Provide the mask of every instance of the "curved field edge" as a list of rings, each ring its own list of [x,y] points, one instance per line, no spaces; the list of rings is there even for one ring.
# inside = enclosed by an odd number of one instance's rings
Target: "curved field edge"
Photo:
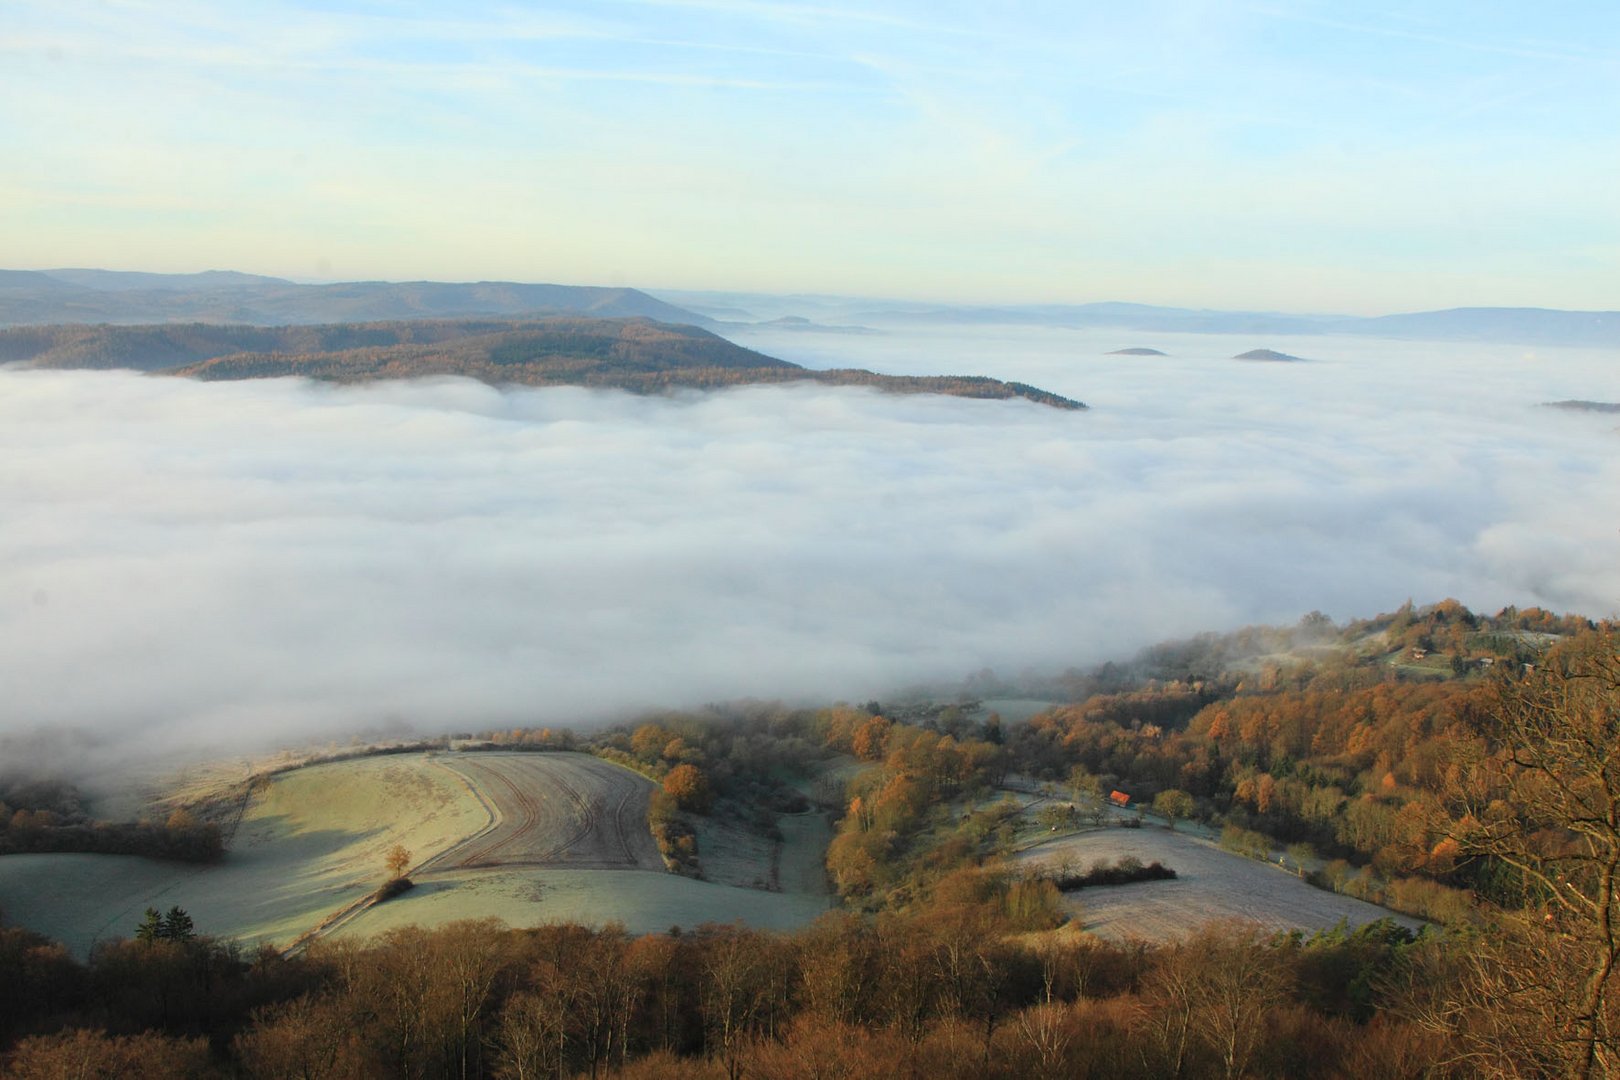
[[[270,943],[283,947],[325,935],[369,934],[407,921],[429,924],[493,914],[517,926],[567,919],[594,924],[616,921],[647,931],[737,919],[762,928],[790,928],[808,922],[829,906],[820,865],[827,837],[824,819],[792,822],[783,851],[785,894],[680,878],[657,870],[516,866],[458,868],[457,857],[512,827],[499,799],[480,789],[473,777],[506,758],[525,769],[565,766],[565,773],[618,773],[643,800],[653,785],[633,770],[584,754],[447,754],[430,752],[354,758],[275,773],[247,807],[231,849],[219,864],[197,866],[130,856],[61,854],[0,857],[0,911],[7,921],[49,935],[83,956],[97,940],[128,937],[147,907],[184,906],[202,932],[252,945]],[[374,910],[369,899],[386,876],[384,855],[397,843],[410,850],[418,888]],[[635,824],[644,828],[644,807],[638,805]]]
[[[647,823],[648,798],[657,785],[642,774],[605,759],[582,753],[477,751],[443,756],[436,761],[462,778],[492,813],[492,827],[418,864],[411,876],[508,864],[575,866],[581,868],[636,868],[662,870],[664,865]]]
[[[199,866],[112,855],[17,855],[0,859],[0,908],[8,921],[47,934],[83,954],[96,940],[128,936],[146,907],[182,906],[193,916],[199,931],[248,943],[291,941],[376,889],[385,876],[385,853],[400,843],[419,861],[490,826],[490,815],[469,786],[450,770],[434,767],[433,755],[413,754],[347,760],[297,769],[274,776],[247,808],[229,851],[219,864]]]

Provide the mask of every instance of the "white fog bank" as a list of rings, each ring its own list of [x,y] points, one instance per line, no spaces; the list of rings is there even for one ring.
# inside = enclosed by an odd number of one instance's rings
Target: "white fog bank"
[[[1620,438],[1613,418],[1535,409],[1535,402],[1572,397],[1620,400],[1613,357],[1589,351],[1500,349],[1317,339],[1291,341],[978,329],[847,338],[784,333],[738,335],[743,343],[798,362],[909,373],[972,372],[1022,380],[1091,402],[1093,411],[807,387],[654,398],[566,389],[499,391],[464,380],[337,389],[295,381],[210,384],[116,373],[0,373],[0,736],[49,727],[96,731],[118,752],[273,742],[398,721],[428,729],[590,722],[637,708],[754,696],[815,700],[870,697],[919,679],[1099,661],[1166,637],[1324,611],[1340,619],[1449,596],[1483,610],[1534,604],[1601,617],[1620,610]],[[1258,344],[1318,359],[1310,365],[1245,364],[1223,358]],[[1173,358],[1101,356],[1126,345],[1158,346]]]

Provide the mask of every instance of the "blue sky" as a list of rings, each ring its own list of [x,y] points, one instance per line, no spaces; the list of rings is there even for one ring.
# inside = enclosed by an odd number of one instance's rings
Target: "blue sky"
[[[0,34],[0,264],[16,268],[82,265],[181,271],[225,267],[303,278],[508,279],[657,287],[800,291],[984,301],[1134,301],[1285,310],[1376,312],[1477,304],[1620,308],[1620,6],[1609,3],[1057,3],[773,4],[736,0],[514,4],[91,2],[8,0]]]

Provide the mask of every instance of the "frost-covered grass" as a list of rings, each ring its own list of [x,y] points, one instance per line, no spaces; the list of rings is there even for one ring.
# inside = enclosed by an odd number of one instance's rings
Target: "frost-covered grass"
[[[504,870],[462,871],[434,875],[400,898],[370,909],[340,927],[336,937],[366,937],[411,924],[430,926],[458,919],[494,916],[517,928],[566,921],[596,925],[620,921],[633,933],[658,933],[677,925],[689,930],[705,923],[739,921],[763,929],[791,929],[811,921],[827,908],[823,897],[764,891],[690,879],[673,874],[640,870],[587,870],[517,867]]]
[[[192,915],[200,932],[239,939],[248,944],[263,940],[288,942],[335,910],[375,890],[387,877],[384,855],[396,843],[404,845],[418,861],[480,829],[489,816],[462,780],[423,754],[362,758],[301,769],[275,776],[249,806],[226,856],[220,864],[200,866],[125,856],[61,854],[0,857],[0,908],[8,922],[46,933],[82,953],[97,939],[129,936],[146,907],[180,905]]]
[[[1161,940],[1179,937],[1202,922],[1223,918],[1249,919],[1270,928],[1308,930],[1331,927],[1344,918],[1353,927],[1388,916],[1415,929],[1421,922],[1366,902],[1314,888],[1290,872],[1219,849],[1207,841],[1150,825],[1138,829],[1104,828],[1056,839],[1025,850],[1018,859],[1059,868],[1066,863],[1082,873],[1098,860],[1112,862],[1129,855],[1145,863],[1157,861],[1177,872],[1177,879],[1089,889],[1068,895],[1066,903],[1088,930],[1112,938],[1138,937]]]
[[[0,857],[0,909],[6,920],[60,939],[82,955],[98,939],[129,936],[146,907],[185,907],[203,934],[286,945],[372,893],[388,878],[385,855],[397,843],[411,851],[413,871],[427,861],[437,865],[414,875],[416,888],[384,905],[348,919],[333,931],[340,935],[369,935],[395,926],[494,915],[517,927],[561,919],[600,924],[619,920],[638,932],[737,920],[767,928],[790,928],[811,920],[828,905],[821,868],[829,828],[820,813],[784,818],[780,892],[689,880],[655,870],[582,868],[557,865],[619,850],[622,834],[626,865],[634,865],[646,831],[643,779],[585,754],[402,754],[344,760],[278,774],[252,799],[223,862],[203,867],[135,857],[67,854]],[[770,845],[731,854],[717,832],[709,854],[751,880],[770,878]],[[554,865],[495,865],[461,868],[457,860],[470,852],[493,862],[550,859]]]

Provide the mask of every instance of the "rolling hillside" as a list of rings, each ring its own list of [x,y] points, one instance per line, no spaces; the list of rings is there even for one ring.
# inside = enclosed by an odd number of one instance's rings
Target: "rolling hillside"
[[[46,933],[84,954],[97,941],[129,936],[146,906],[184,905],[206,933],[281,946],[327,934],[368,935],[399,925],[495,915],[518,927],[569,918],[594,923],[618,919],[641,933],[745,917],[757,925],[786,929],[809,921],[828,907],[824,886],[815,875],[791,875],[780,892],[693,880],[665,872],[645,819],[651,782],[630,770],[584,753],[485,753],[467,754],[390,754],[302,767],[270,777],[248,803],[227,856],[217,864],[193,864],[122,855],[28,854],[0,858],[0,903],[9,922]],[[375,908],[369,898],[385,877],[384,855],[396,842],[409,849],[414,890]],[[826,837],[791,846],[793,858],[819,867]]]

